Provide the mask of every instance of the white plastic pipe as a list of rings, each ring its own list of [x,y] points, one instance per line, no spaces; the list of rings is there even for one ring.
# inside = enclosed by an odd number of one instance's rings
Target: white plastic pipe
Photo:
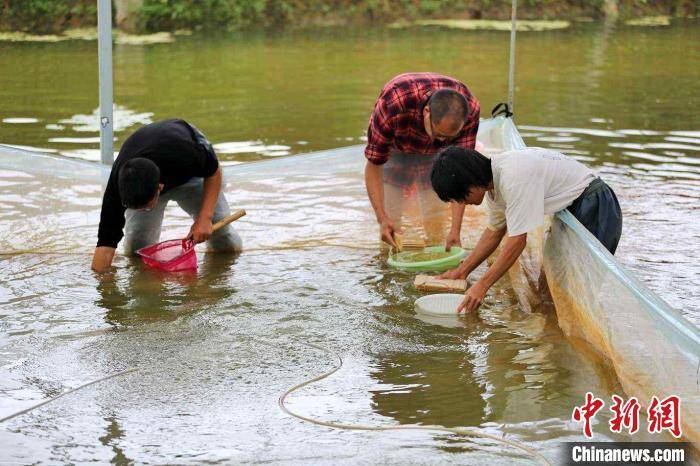
[[[114,159],[113,150],[113,85],[112,62],[112,9],[111,0],[98,0],[98,40],[99,74],[99,107],[100,129],[100,144],[101,160],[103,164],[111,165]]]
[[[514,106],[514,88],[515,84],[514,80],[515,70],[515,56],[517,13],[517,0],[512,0],[511,21],[510,49],[509,66],[509,76],[508,99],[508,103],[510,111],[513,112]]]

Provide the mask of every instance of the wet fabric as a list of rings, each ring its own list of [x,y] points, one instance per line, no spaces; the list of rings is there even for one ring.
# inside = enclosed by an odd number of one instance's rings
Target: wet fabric
[[[126,139],[112,168],[103,199],[97,246],[116,247],[123,236],[126,209],[122,204],[118,187],[118,177],[120,168],[130,159],[142,157],[152,161],[160,168],[161,181],[164,185],[163,194],[195,177],[208,177],[214,174],[218,168],[218,161],[211,145],[199,131],[183,120],[164,120],[141,128]]]
[[[158,202],[154,208],[148,211],[142,211],[131,209],[126,210],[126,217],[124,250],[125,254],[133,254],[139,249],[159,242],[164,214],[167,205],[171,200],[176,202],[194,220],[198,216],[204,192],[203,183],[203,178],[196,178],[161,195]],[[231,225],[227,225],[212,234],[207,243],[210,250],[225,252],[240,251],[242,247],[242,241]],[[219,194],[212,220],[212,224],[231,214],[230,207],[222,190]]]
[[[613,190],[600,178],[596,178],[571,205],[568,209],[603,245],[609,251],[614,254],[621,237],[622,227],[622,215],[619,203]]]

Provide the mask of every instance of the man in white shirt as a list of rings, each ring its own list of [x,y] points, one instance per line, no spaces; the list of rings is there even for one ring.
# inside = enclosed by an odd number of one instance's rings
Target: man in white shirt
[[[529,148],[501,153],[488,158],[475,151],[454,146],[445,149],[439,154],[431,172],[432,186],[442,201],[478,205],[485,200],[489,215],[488,224],[470,255],[457,268],[444,273],[440,278],[465,278],[493,253],[507,232],[502,251],[483,277],[470,287],[456,312],[472,311],[478,308],[490,287],[503,276],[519,257],[526,245],[527,233],[542,225],[545,216],[567,208],[613,255],[621,236],[622,216],[618,201],[612,189],[583,164],[556,151],[539,148]]]

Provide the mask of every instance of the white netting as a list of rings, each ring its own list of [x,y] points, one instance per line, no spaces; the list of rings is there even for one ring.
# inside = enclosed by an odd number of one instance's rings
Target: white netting
[[[681,402],[681,423],[684,436],[697,445],[700,440],[700,331],[622,268],[612,255],[567,211],[562,211],[552,220],[551,232],[545,241],[544,264],[548,283],[555,305],[560,326],[567,335],[585,340],[610,361],[618,376],[626,393],[639,399],[643,406],[648,406],[650,399],[654,395],[662,399],[670,395],[680,396]]]
[[[585,339],[612,362],[627,393],[645,401],[651,396],[679,395],[682,400],[682,422],[685,436],[694,442],[700,441],[700,391],[699,386],[700,332],[650,291],[627,274],[622,268],[573,217],[563,212],[554,218],[545,249],[543,229],[528,234],[528,247],[508,275],[523,310],[528,311],[536,307],[540,299],[542,257],[561,326],[567,334]],[[244,248],[299,247],[330,245],[377,249],[378,229],[367,200],[363,176],[364,159],[361,145],[344,148],[260,162],[225,167],[226,193],[233,208],[245,208],[249,215],[236,226],[244,240]],[[0,254],[30,251],[53,252],[89,252],[94,248],[101,198],[101,181],[108,170],[95,164],[0,147],[0,184],[4,213],[0,218],[4,238],[0,239]],[[504,116],[481,121],[478,140],[487,155],[525,146],[512,121]],[[426,236],[418,189],[405,189],[406,207],[402,212],[404,229],[414,229],[418,236]],[[485,217],[480,207],[467,207],[462,230],[463,245],[468,248],[473,246],[484,227]],[[174,207],[166,216],[163,238],[186,233],[191,220]],[[449,220],[445,207],[441,207],[436,231],[442,234]]]

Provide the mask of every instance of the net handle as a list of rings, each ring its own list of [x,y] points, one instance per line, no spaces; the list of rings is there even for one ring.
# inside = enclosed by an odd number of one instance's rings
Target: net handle
[[[212,231],[216,231],[237,220],[246,215],[246,211],[241,209],[228,216],[217,222],[212,226]]]

